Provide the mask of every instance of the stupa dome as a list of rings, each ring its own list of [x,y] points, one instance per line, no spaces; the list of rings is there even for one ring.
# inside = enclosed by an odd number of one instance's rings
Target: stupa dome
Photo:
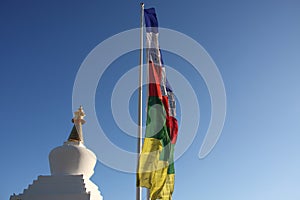
[[[93,175],[96,162],[96,157],[94,153],[88,149],[82,144],[68,141],[64,143],[64,145],[55,148],[51,151],[49,155],[49,159],[51,175],[79,175],[81,174],[88,178],[89,178]]]

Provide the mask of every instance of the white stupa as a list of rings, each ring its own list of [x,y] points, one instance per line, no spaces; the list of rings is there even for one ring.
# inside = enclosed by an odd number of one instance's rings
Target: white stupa
[[[75,113],[73,120],[74,125],[68,140],[63,145],[55,148],[49,153],[49,159],[51,175],[49,176],[38,176],[38,179],[33,181],[33,183],[19,195],[12,195],[9,200],[104,200],[97,186],[90,179],[94,172],[94,169],[97,159],[94,153],[85,147],[83,141],[82,126],[85,122],[83,118],[85,115],[81,106]]]

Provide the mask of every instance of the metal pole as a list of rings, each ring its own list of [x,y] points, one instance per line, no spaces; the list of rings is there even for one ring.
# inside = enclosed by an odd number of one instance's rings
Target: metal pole
[[[150,191],[151,190],[147,189],[147,195],[146,200],[150,200]]]
[[[141,152],[142,146],[142,120],[143,122],[142,115],[142,97],[143,77],[143,28],[144,8],[144,3],[141,3],[141,9],[140,28],[140,58],[139,77],[139,88],[138,107],[138,137],[137,148],[138,156],[137,160],[139,161],[139,156]],[[142,200],[142,189],[141,187],[137,187],[136,190],[136,200]]]

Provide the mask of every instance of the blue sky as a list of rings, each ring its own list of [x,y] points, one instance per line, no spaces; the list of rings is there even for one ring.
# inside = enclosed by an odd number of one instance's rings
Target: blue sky
[[[221,199],[240,200],[280,200],[284,199],[295,200],[300,199],[300,144],[300,90],[300,56],[300,0],[228,1],[144,1],[146,7],[156,7],[160,26],[176,30],[186,34],[202,45],[214,60],[223,78],[227,97],[227,113],[225,125],[219,141],[209,156],[202,160],[198,159],[198,153],[210,120],[210,103],[209,94],[201,76],[196,74],[187,62],[167,52],[164,53],[164,61],[168,66],[173,66],[190,80],[199,100],[201,119],[199,129],[193,143],[181,158],[176,161],[176,180],[173,200],[194,199],[217,200]],[[0,73],[1,137],[2,141],[0,153],[1,163],[0,199],[8,199],[12,193],[20,193],[40,175],[49,175],[48,154],[55,147],[62,144],[67,138],[72,128],[72,90],[77,71],[88,53],[102,41],[120,32],[139,26],[139,1],[30,1],[2,0],[0,4]],[[97,115],[107,132],[107,136],[117,145],[129,151],[135,151],[134,138],[130,138],[119,129],[114,122],[109,109],[113,81],[125,71],[138,64],[138,52],[132,52],[113,63],[101,81],[105,87],[98,87],[96,97],[96,105]],[[99,187],[105,199],[135,199],[135,175],[114,170],[98,162],[92,179]],[[135,95],[129,107],[132,118],[136,119]],[[179,140],[184,140],[184,133],[179,133]]]

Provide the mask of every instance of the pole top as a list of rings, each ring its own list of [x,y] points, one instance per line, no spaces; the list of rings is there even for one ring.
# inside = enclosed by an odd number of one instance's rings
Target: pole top
[[[142,1],[140,4],[143,9],[144,7],[144,3]]]
[[[79,123],[84,124],[85,122],[84,117],[86,116],[85,114],[82,106],[80,106],[78,110],[74,112],[74,116],[72,120],[73,123]]]

